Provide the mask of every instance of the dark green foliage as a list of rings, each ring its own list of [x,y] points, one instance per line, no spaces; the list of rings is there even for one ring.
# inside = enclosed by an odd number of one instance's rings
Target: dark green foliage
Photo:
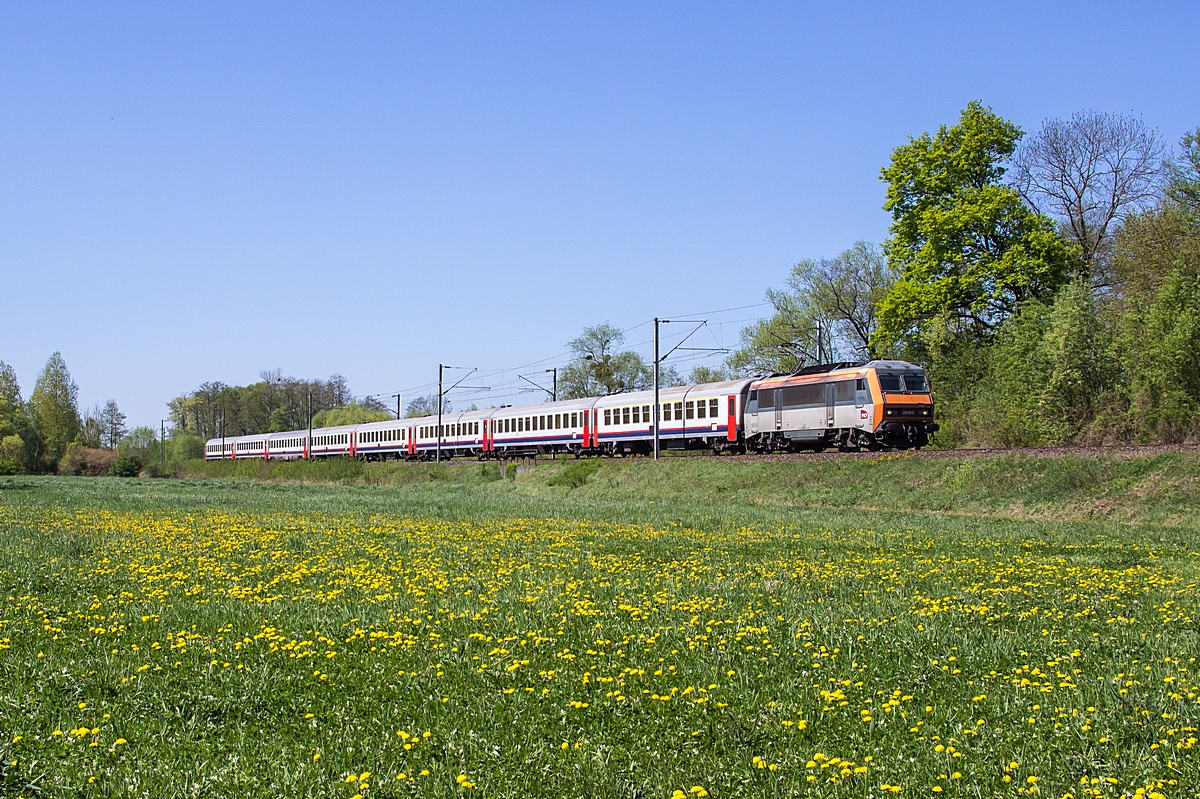
[[[1184,207],[1186,211],[1194,215],[1200,215],[1200,126],[1184,136],[1181,141],[1182,154],[1172,167],[1172,179],[1168,189],[1169,198]]]
[[[29,403],[30,414],[43,447],[38,456],[40,467],[52,472],[69,445],[81,431],[82,424],[78,408],[78,387],[71,377],[61,353],[55,352],[47,362],[36,384]]]
[[[562,486],[570,488],[578,488],[587,483],[588,479],[601,468],[602,461],[596,457],[591,459],[580,460],[571,464],[547,481],[547,485],[554,486]]]
[[[143,461],[135,452],[127,451],[118,453],[118,454],[111,467],[111,472],[112,476],[123,477],[137,477],[141,472],[143,468]]]

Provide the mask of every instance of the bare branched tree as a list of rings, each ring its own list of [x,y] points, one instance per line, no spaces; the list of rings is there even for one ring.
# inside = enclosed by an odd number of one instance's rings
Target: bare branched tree
[[[1047,119],[1038,133],[1026,139],[1016,153],[1011,174],[1014,185],[1032,207],[1058,219],[1065,233],[1078,245],[1085,271],[1091,276],[1107,250],[1110,227],[1130,213],[1146,209],[1160,198],[1164,185],[1166,148],[1156,129],[1150,128],[1140,119],[1123,115],[1081,110],[1068,119]]]

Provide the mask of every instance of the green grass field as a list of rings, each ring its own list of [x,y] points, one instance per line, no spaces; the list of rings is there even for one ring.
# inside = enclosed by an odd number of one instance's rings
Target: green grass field
[[[600,797],[1199,796],[1196,608],[1200,582],[1195,455],[1150,458],[824,461],[806,464],[723,460],[540,464],[511,480],[482,465],[363,468],[353,464],[291,464],[259,475],[271,481],[0,478],[0,796]]]

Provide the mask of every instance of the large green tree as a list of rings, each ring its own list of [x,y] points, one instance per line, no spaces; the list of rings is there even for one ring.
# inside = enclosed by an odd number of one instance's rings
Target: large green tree
[[[1030,208],[1015,189],[1003,182],[1006,161],[1010,158],[1023,131],[975,100],[961,114],[957,125],[940,128],[936,135],[924,134],[895,149],[881,175],[888,185],[885,209],[892,214],[891,237],[884,245],[888,260],[900,277],[879,306],[880,328],[873,339],[881,348],[941,320],[943,329],[990,333],[1025,300],[1048,298],[1068,280],[1076,257],[1057,232],[1054,221]]]
[[[31,415],[44,448],[40,454],[41,467],[52,469],[81,431],[82,424],[78,407],[78,387],[71,377],[65,361],[59,352],[55,352],[48,360],[36,384],[30,399]]]

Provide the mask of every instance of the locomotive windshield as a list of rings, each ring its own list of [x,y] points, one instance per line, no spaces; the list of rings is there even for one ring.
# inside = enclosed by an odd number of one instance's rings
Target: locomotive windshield
[[[908,392],[913,393],[927,393],[929,389],[924,375],[919,373],[915,374],[880,374],[878,377],[880,385],[882,391],[892,393]]]

